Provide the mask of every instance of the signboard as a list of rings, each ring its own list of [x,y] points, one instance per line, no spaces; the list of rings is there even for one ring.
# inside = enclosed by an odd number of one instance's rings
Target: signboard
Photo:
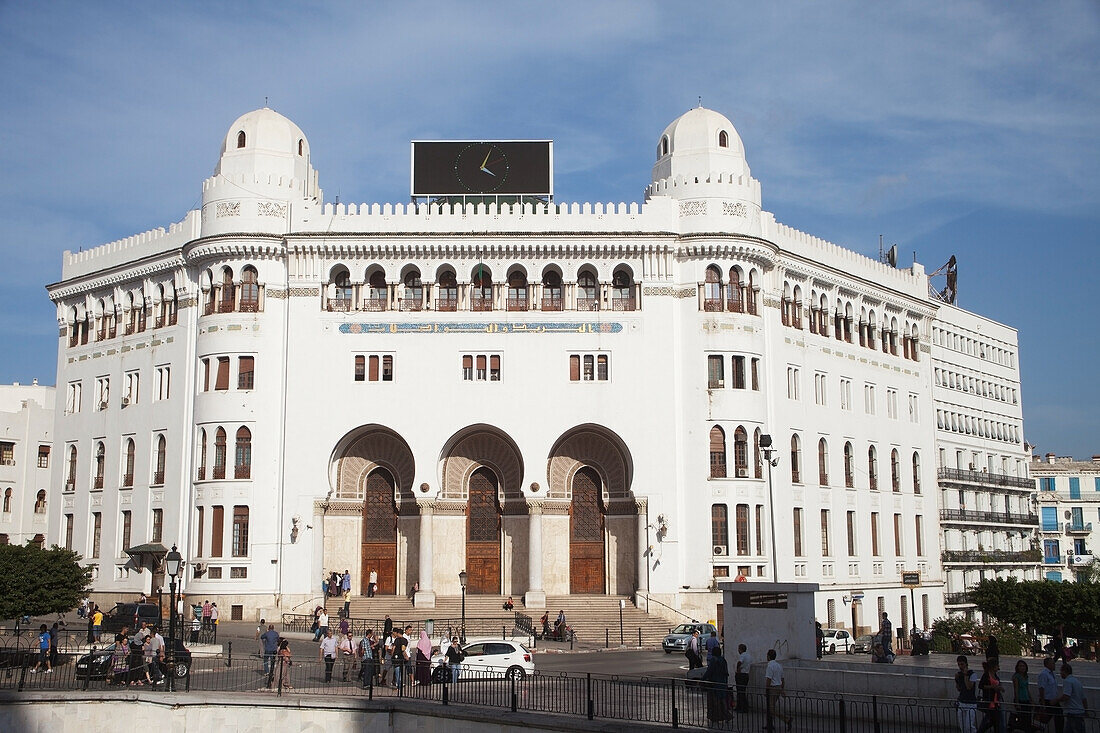
[[[903,585],[909,587],[920,586],[921,582],[919,571],[904,571],[901,576]]]
[[[411,197],[474,196],[526,196],[553,197],[552,167],[553,161],[553,142],[548,140],[528,140],[488,141],[465,140],[461,141],[412,141]]]

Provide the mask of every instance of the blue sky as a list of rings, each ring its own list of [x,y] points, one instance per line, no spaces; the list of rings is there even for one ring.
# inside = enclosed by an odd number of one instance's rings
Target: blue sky
[[[0,308],[0,382],[54,382],[57,338],[55,312],[42,286],[60,278],[61,251],[96,245],[178,220],[199,202],[201,181],[212,173],[225,131],[238,115],[269,102],[307,132],[328,201],[406,201],[411,138],[552,138],[555,142],[555,188],[561,201],[641,201],[659,134],[671,120],[701,100],[734,120],[766,206],[780,221],[855,250],[877,255],[878,235],[899,246],[903,266],[916,256],[930,272],[957,254],[961,306],[1019,328],[1026,438],[1040,450],[1085,457],[1100,452],[1098,303],[1092,292],[1100,217],[1100,4],[1093,2],[772,3],[680,2],[126,3],[0,2]]]

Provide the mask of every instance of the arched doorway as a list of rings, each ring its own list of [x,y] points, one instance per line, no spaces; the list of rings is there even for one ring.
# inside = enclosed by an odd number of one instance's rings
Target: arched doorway
[[[396,594],[397,582],[397,507],[395,503],[395,482],[391,473],[383,468],[378,468],[367,475],[363,492],[364,498],[362,511],[363,521],[361,576],[361,588],[367,589],[371,572],[377,572],[377,584],[376,593],[384,595]]]
[[[497,490],[497,479],[493,472],[485,468],[480,468],[471,475],[469,482],[467,514],[466,568],[468,575],[467,592],[474,594],[501,594],[501,510]]]
[[[605,575],[604,506],[599,475],[593,468],[584,466],[575,473],[572,482],[572,499],[570,507],[570,592],[576,594],[603,594],[606,588]]]

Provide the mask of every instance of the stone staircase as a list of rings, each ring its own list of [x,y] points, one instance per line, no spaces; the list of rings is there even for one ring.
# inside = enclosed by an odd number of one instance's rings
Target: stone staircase
[[[498,634],[500,626],[512,633],[516,612],[530,616],[537,632],[540,628],[539,620],[544,610],[548,611],[552,625],[560,609],[565,611],[567,622],[576,635],[576,643],[588,648],[603,647],[606,640],[612,648],[619,646],[620,633],[619,618],[619,601],[625,600],[622,619],[623,639],[626,646],[635,647],[639,645],[639,629],[641,633],[641,647],[659,649],[661,641],[671,627],[668,621],[637,608],[629,596],[589,595],[548,596],[546,609],[526,609],[521,598],[513,597],[516,611],[510,612],[503,610],[505,596],[489,595],[466,595],[466,615],[468,636]],[[438,630],[443,625],[458,625],[461,615],[461,596],[437,596],[435,608],[416,607],[408,597],[380,596],[369,598],[359,596],[351,598],[350,618],[381,622],[388,613],[395,623],[418,622],[433,618]],[[342,600],[333,598],[328,600],[327,609],[334,621],[343,606]]]

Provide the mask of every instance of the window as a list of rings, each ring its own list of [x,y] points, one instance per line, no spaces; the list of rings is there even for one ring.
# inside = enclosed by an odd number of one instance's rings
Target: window
[[[908,401],[909,419],[911,423],[919,423],[919,397],[915,394],[909,394]]]
[[[235,286],[233,280],[233,273],[231,269],[227,267],[222,270],[222,279],[220,289],[220,300],[218,304],[218,312],[222,313],[233,312],[235,304]]]
[[[552,270],[548,270],[543,274],[541,311],[559,311],[563,310],[563,300],[561,276],[558,272]]]
[[[65,490],[74,492],[77,478],[78,453],[76,445],[71,445],[69,451],[69,459]]]
[[[526,276],[520,271],[513,271],[508,278],[508,290],[506,307],[508,311],[524,311],[528,310],[528,285]]]
[[[105,447],[103,443],[99,442],[96,447],[95,466],[95,475],[92,488],[98,490],[103,488],[104,482],[105,452]]]
[[[741,272],[736,268],[731,268],[729,275],[729,282],[727,288],[727,310],[731,312],[739,313],[743,312],[743,303],[741,279]]]
[[[463,381],[501,381],[501,356],[494,354],[489,355],[483,354],[464,355],[462,359]]]
[[[734,450],[736,474],[738,478],[748,478],[748,458],[747,433],[743,427],[739,426],[735,431],[734,438]]]
[[[841,410],[852,410],[851,384],[851,380],[842,378],[840,381],[840,388]]]
[[[893,492],[901,492],[900,473],[900,461],[898,451],[894,448],[891,452],[891,480]]]
[[[1040,485],[1040,490],[1046,492],[1052,492],[1056,491],[1055,478],[1053,477],[1042,477],[1039,479]]]
[[[789,366],[787,370],[787,395],[789,399],[796,400],[800,400],[800,393],[799,386],[800,376],[798,368]]]
[[[736,508],[736,530],[737,552],[738,556],[747,556],[749,553],[749,506],[746,504],[739,504]]]
[[[710,431],[710,478],[725,478],[727,474],[726,469],[725,444],[725,434],[721,427],[715,425]]]
[[[719,132],[718,139],[718,146],[724,148],[729,147],[728,134],[726,131],[723,130]]]
[[[828,509],[822,509],[820,513],[821,547],[822,556],[827,557],[831,555],[829,526],[830,522],[830,513]]]
[[[719,312],[723,310],[721,273],[716,266],[709,266],[705,272],[705,278],[703,286],[703,310],[706,312]]]
[[[235,506],[234,509],[232,531],[232,557],[247,557],[248,551],[249,509],[247,506]]]
[[[13,492],[13,489],[9,487],[4,490],[3,503],[3,513],[11,513],[11,508]]]
[[[161,542],[163,538],[163,509],[157,508],[152,510],[152,517],[151,542]]]
[[[156,366],[155,375],[156,380],[155,387],[155,400],[166,400],[170,398],[171,373],[171,369],[169,365]]]
[[[254,389],[254,357],[250,356],[239,357],[238,380],[238,390],[250,390]]]
[[[815,404],[822,406],[827,406],[827,394],[826,390],[827,380],[826,375],[822,373],[815,373]]]
[[[206,478],[207,456],[207,436],[205,428],[200,428],[198,439],[200,456],[199,455],[198,480],[203,480]]]
[[[880,556],[879,537],[879,524],[878,519],[880,515],[876,512],[872,512],[870,516],[871,528],[872,554],[875,556]]]
[[[217,391],[227,391],[229,387],[230,359],[227,357],[218,357],[217,362],[217,370],[214,389]]]
[[[724,358],[720,355],[710,355],[707,357],[708,369],[708,389],[714,389],[724,388]]]
[[[72,382],[67,385],[66,402],[65,413],[71,414],[80,412],[81,406],[82,383],[80,381]]]
[[[712,504],[712,545],[714,545],[713,553],[716,555],[723,555],[728,554],[729,537],[728,526],[728,507],[724,504]]]
[[[132,438],[128,438],[125,445],[124,466],[122,486],[127,488],[132,487],[134,480],[134,475],[135,457],[136,449],[135,442]]]
[[[763,532],[764,526],[764,505],[758,504],[755,508],[755,523],[756,553],[758,556],[763,555],[763,550],[764,536]]]
[[[203,379],[203,391],[205,392],[210,390],[210,359],[202,359]]]
[[[919,453],[914,452],[912,456],[912,471],[913,489],[915,494],[921,494],[920,468],[920,460]]]
[[[251,462],[251,434],[247,427],[241,426],[236,433],[235,460],[234,478],[239,479],[245,479],[250,478]]]
[[[365,381],[366,373],[366,357],[361,355],[356,355],[354,358],[354,381],[359,382]]]
[[[608,381],[608,356],[604,354],[570,354],[569,359],[569,375],[570,381]]]
[[[36,500],[34,506],[34,513],[39,514],[46,514],[46,490],[39,490],[36,495]]]
[[[762,478],[763,472],[763,458],[760,444],[761,436],[761,431],[758,427],[754,432],[754,477],[758,479]]]
[[[732,387],[735,389],[746,389],[745,368],[745,356],[736,355],[732,357]]]
[[[923,532],[923,520],[921,515],[915,515],[914,519],[915,529],[915,546],[917,556],[922,557],[924,556]]]
[[[493,285],[491,273],[480,264],[471,284],[471,292],[470,303],[472,311],[493,311]]]
[[[110,379],[106,376],[96,378],[95,401],[95,410],[105,410],[109,403]]]
[[[868,450],[868,468],[869,488],[872,490],[878,490],[877,473],[877,454],[875,446],[871,445]]]
[[[902,519],[902,515],[898,513],[894,513],[894,545],[896,557],[901,557],[903,553],[902,536],[902,530],[901,525]]]
[[[226,455],[226,431],[222,428],[218,426],[215,436],[215,454],[212,479],[225,479]]]
[[[66,550],[72,550],[72,545],[74,525],[74,514],[65,514],[65,542],[64,546]]]
[[[224,506],[212,506],[211,554],[211,557],[223,557],[224,518]]]
[[[100,556],[101,544],[102,522],[102,515],[99,511],[92,514],[93,521],[92,538],[92,542],[90,554],[90,558],[97,558]]]
[[[759,358],[751,358],[751,389],[755,391],[760,391],[759,380]]]
[[[790,457],[791,469],[791,477],[792,483],[801,483],[801,452],[800,439],[798,435],[794,434],[791,439]]]
[[[123,407],[137,403],[139,396],[139,372],[135,371],[131,371],[124,374],[124,387],[125,391],[121,403]]]
[[[400,288],[397,294],[399,302],[399,309],[405,311],[418,311],[422,309],[424,300],[424,290],[421,277],[418,270],[414,269],[407,272],[402,283],[403,293]]]
[[[820,438],[818,446],[819,486],[828,486],[828,447],[827,442],[824,438]]]
[[[255,312],[259,311],[259,294],[260,290],[258,282],[258,274],[255,268],[251,266],[245,266],[242,271],[242,278],[240,300],[240,312]]]
[[[37,466],[41,469],[49,468],[50,446],[39,446],[38,453],[38,459]]]
[[[237,148],[244,148],[246,141],[246,136],[244,131],[239,131],[237,138]]]
[[[1078,500],[1081,498],[1080,483],[1079,477],[1069,477],[1069,491],[1070,499]]]
[[[124,510],[121,514],[121,549],[123,553],[130,548],[131,544],[132,520],[132,512],[128,510]]]
[[[196,556],[202,557],[204,547],[203,543],[204,537],[204,507],[197,507],[197,533]]]
[[[866,414],[873,415],[875,414],[875,385],[865,384],[865,410]]]
[[[799,557],[803,557],[802,516],[802,508],[793,508],[793,540],[794,556]]]
[[[156,461],[152,484],[155,485],[163,485],[165,480],[166,450],[166,437],[162,434],[158,434],[156,442]]]

